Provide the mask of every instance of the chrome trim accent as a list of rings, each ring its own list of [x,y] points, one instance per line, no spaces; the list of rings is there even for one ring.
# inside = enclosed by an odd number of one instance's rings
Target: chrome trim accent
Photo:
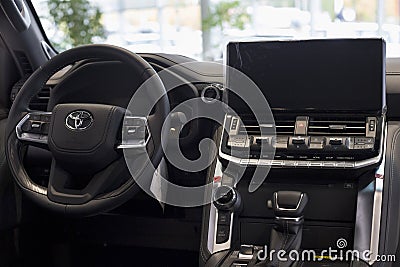
[[[304,196],[304,193],[301,193],[300,197],[297,204],[295,208],[283,208],[279,207],[278,202],[278,194],[276,191],[274,194],[275,202],[277,206],[277,209],[281,211],[297,211],[299,208],[302,200]]]
[[[43,144],[47,144],[48,140],[47,136],[39,134],[29,133],[23,133],[22,128],[23,124],[33,115],[50,115],[53,113],[51,112],[46,112],[34,111],[36,112],[31,112],[26,114],[20,121],[17,125],[16,128],[16,135],[19,140],[24,141],[30,142]],[[42,135],[42,139],[40,138]]]
[[[371,255],[369,263],[371,266],[375,262],[379,252],[379,248],[380,228],[382,211],[383,197],[384,179],[385,171],[386,157],[384,156],[380,165],[376,171],[375,176],[375,186],[372,215],[371,233],[370,244],[370,249]],[[387,143],[387,138],[386,133],[383,139],[385,139],[384,144],[383,151],[385,156]]]
[[[231,202],[236,203],[236,202],[238,198],[236,191],[233,188],[233,187],[226,185],[222,185],[218,187],[224,187],[228,189],[228,191],[226,192],[232,191],[232,195],[233,194]],[[214,190],[213,197],[213,202],[218,202],[216,203],[220,202],[218,200],[220,199],[217,199],[215,193],[216,193],[215,191],[217,190]]]
[[[237,164],[241,165],[260,166],[268,166],[284,168],[324,168],[331,169],[342,168],[357,169],[372,165],[380,162],[383,154],[384,138],[386,134],[386,122],[383,116],[382,127],[382,136],[380,140],[380,147],[378,156],[364,160],[358,161],[316,161],[312,160],[308,161],[304,160],[282,160],[252,159],[251,161],[247,158],[240,158],[236,157],[223,153],[221,148],[222,144],[223,134],[221,134],[221,140],[219,148],[219,156],[224,159]],[[226,118],[231,115],[226,115],[224,121],[225,126]]]
[[[248,266],[248,263],[242,263],[238,262],[240,263],[234,262],[233,265],[230,266],[235,267],[243,267],[241,266],[245,267]]]
[[[211,254],[224,250],[230,249],[231,245],[232,230],[233,226],[233,222],[234,212],[231,213],[230,228],[229,237],[227,242],[219,244],[216,243],[218,211],[211,201],[210,208],[209,223],[208,232],[208,236],[207,247]],[[216,165],[214,173],[214,177],[220,176],[221,178],[223,175],[222,170],[222,166],[221,162],[217,159]],[[222,186],[222,179],[219,181],[213,181],[213,192],[218,187]],[[214,194],[211,194],[212,198]]]
[[[371,256],[369,263],[371,265],[375,262],[379,252],[379,246],[380,228],[382,208],[383,198],[383,186],[384,182],[383,178],[376,178],[375,181],[375,188],[373,205],[371,232],[370,248]]]
[[[210,104],[216,102],[218,100],[220,100],[220,89],[216,86],[213,84],[211,84],[207,86],[201,91],[201,98],[204,103]],[[216,97],[214,98],[209,98],[205,97],[205,93],[207,89],[212,89],[216,93]]]
[[[65,119],[65,125],[67,129],[74,131],[84,131],[90,128],[94,122],[94,120],[93,115],[89,112],[85,110],[76,110],[74,111],[69,113]],[[86,118],[89,122],[88,125],[81,127],[85,120]],[[71,125],[69,120],[73,120],[73,124]],[[83,116],[86,115],[86,117]]]
[[[241,245],[240,248],[238,256],[238,259],[245,260],[251,260],[253,258],[254,252],[254,245]],[[243,248],[241,247],[251,248],[253,250],[253,254],[249,255],[248,254],[244,254],[240,253],[240,250]],[[248,265],[243,265],[246,266]]]
[[[30,180],[30,179],[26,181],[27,187],[28,185],[28,189],[32,190],[32,191],[42,195],[47,195],[47,188],[42,187],[34,183]]]
[[[131,119],[138,119],[144,121],[148,134],[147,139],[136,142],[128,143],[123,143],[124,142],[122,139],[122,143],[118,145],[117,148],[118,149],[129,149],[146,148],[149,141],[150,141],[151,137],[151,133],[149,128],[148,123],[147,117],[133,116],[125,116],[124,121],[126,118]],[[124,126],[125,125],[121,126],[124,127]]]
[[[54,53],[55,54],[52,50],[52,49],[48,43],[44,41],[41,41],[41,46],[45,55],[49,61],[52,57],[52,56],[50,52],[50,51]]]
[[[383,198],[384,176],[386,162],[387,132],[387,127],[385,124],[385,130],[382,137],[383,143],[382,153],[384,156],[379,166],[375,172],[375,179],[367,186],[362,190],[358,192],[357,202],[357,206],[354,241],[354,249],[361,251],[370,251],[370,257],[366,258],[362,258],[362,260],[367,261],[371,265],[376,261],[376,257],[379,252],[379,243]]]
[[[276,219],[281,220],[289,220],[297,222],[301,221],[303,218],[304,217],[297,217],[293,218],[287,217],[276,217]]]

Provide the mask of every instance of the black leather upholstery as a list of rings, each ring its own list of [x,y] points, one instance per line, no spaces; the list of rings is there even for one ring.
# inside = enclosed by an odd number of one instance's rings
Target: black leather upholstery
[[[400,257],[399,236],[400,238],[400,211],[399,207],[400,201],[400,122],[388,122],[386,157],[386,161],[383,196],[382,215],[380,238],[379,254],[384,255],[391,255],[395,254]],[[373,266],[400,266],[400,261],[396,261],[398,263],[382,262],[377,263]]]
[[[15,226],[18,220],[18,212],[17,203],[15,195],[17,193],[15,189],[15,185],[12,178],[7,162],[5,154],[5,127],[7,122],[7,118],[3,120],[0,120],[0,230],[7,229]]]

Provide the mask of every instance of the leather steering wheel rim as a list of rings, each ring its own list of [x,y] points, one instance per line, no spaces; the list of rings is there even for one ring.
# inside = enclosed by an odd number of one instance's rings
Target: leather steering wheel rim
[[[18,139],[16,128],[23,118],[30,112],[29,105],[31,100],[43,87],[48,80],[57,72],[67,66],[86,59],[95,59],[107,61],[119,61],[126,64],[132,70],[132,75],[139,75],[144,82],[152,76],[152,90],[149,94],[162,96],[157,102],[154,107],[153,119],[148,125],[152,134],[152,138],[153,152],[150,158],[152,166],[158,166],[163,156],[161,141],[161,130],[170,110],[168,97],[162,81],[152,67],[141,57],[125,49],[109,45],[86,45],[71,49],[59,54],[51,59],[45,64],[36,70],[25,83],[18,94],[10,110],[8,120],[6,131],[6,152],[7,160],[16,182],[27,196],[32,200],[43,207],[69,215],[82,216],[88,216],[97,214],[114,208],[122,204],[134,196],[141,189],[132,178],[117,188],[109,192],[94,197],[85,203],[75,204],[62,203],[49,199],[48,194],[48,189],[37,184],[30,178],[25,169],[23,163],[23,149],[26,145]],[[142,170],[139,174],[140,178],[151,180],[155,167],[149,168],[142,166]]]

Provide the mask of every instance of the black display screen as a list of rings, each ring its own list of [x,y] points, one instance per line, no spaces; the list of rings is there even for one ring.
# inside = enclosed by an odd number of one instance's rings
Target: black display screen
[[[337,111],[356,111],[381,112],[385,106],[385,42],[381,39],[328,39],[324,40],[284,41],[246,42],[233,42],[228,44],[227,57],[227,65],[236,69],[248,76],[262,91],[272,109],[298,110]],[[237,111],[246,109],[235,95],[227,89],[229,105]],[[227,74],[226,87],[230,88],[232,80]]]

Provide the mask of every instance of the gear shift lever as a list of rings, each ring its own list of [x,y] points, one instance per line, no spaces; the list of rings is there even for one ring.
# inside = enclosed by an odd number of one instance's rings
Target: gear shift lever
[[[278,191],[273,194],[273,200],[272,200],[275,217],[279,220],[281,219],[296,220],[294,219],[300,220],[303,216],[303,212],[308,200],[307,194],[296,191]]]
[[[274,250],[273,258],[269,259],[269,262],[262,262],[256,265],[259,266],[264,266],[273,267],[278,266],[283,267],[287,267],[291,266],[293,262],[289,260],[288,253],[291,251],[300,249],[302,238],[302,232],[304,220],[303,217],[303,212],[308,200],[307,194],[295,191],[278,191],[273,194],[273,199],[272,201],[274,213],[276,218],[274,224],[271,234],[269,250],[270,251]],[[284,257],[287,258],[287,261],[278,262],[277,252],[282,250],[286,252]]]

